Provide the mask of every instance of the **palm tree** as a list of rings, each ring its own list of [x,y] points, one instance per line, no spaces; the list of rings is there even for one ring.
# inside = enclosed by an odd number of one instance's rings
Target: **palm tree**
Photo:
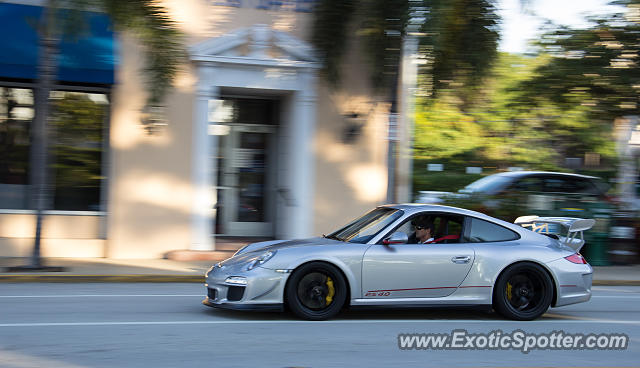
[[[39,46],[38,79],[35,90],[36,115],[34,121],[34,136],[31,155],[32,169],[33,206],[36,210],[36,235],[30,265],[13,268],[21,270],[56,270],[60,268],[43,266],[40,253],[42,225],[45,210],[50,206],[47,172],[48,142],[47,125],[50,107],[49,96],[56,78],[56,66],[58,47],[62,34],[71,27],[65,20],[77,21],[80,17],[74,16],[63,17],[61,13],[67,14],[84,10],[100,10],[109,15],[117,31],[131,31],[136,34],[143,46],[146,54],[146,72],[148,79],[148,106],[160,105],[174,78],[179,64],[185,55],[180,40],[180,35],[164,9],[153,0],[46,0],[44,12],[39,24],[40,42]]]

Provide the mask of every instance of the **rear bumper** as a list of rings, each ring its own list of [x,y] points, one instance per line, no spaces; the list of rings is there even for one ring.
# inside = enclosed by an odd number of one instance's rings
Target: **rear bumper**
[[[591,266],[587,264],[574,264],[563,259],[559,259],[549,264],[554,270],[557,278],[556,282],[557,292],[557,297],[552,307],[556,307],[589,301],[592,293],[593,270]]]

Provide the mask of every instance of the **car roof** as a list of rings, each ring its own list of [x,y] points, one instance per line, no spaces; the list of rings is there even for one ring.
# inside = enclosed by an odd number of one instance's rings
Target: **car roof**
[[[410,214],[420,212],[426,211],[441,212],[453,213],[463,215],[468,215],[490,219],[493,221],[500,220],[482,213],[471,210],[450,206],[431,204],[409,203],[404,203],[402,204],[392,204],[380,206],[381,207],[392,208],[402,210]]]

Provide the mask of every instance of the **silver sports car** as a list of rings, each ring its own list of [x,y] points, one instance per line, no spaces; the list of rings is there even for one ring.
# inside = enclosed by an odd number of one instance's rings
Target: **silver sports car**
[[[592,268],[578,252],[584,243],[583,232],[594,225],[593,219],[521,217],[513,224],[473,211],[448,206],[405,204],[381,206],[327,236],[291,241],[276,240],[250,244],[241,249],[230,258],[215,265],[206,272],[207,296],[203,302],[206,306],[237,309],[288,309],[301,318],[315,320],[329,319],[348,306],[491,306],[504,317],[519,320],[532,320],[544,314],[548,308],[588,301],[591,295]]]

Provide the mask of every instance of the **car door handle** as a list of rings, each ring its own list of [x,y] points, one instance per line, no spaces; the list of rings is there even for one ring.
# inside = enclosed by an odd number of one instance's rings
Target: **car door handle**
[[[451,259],[451,260],[453,263],[462,264],[469,263],[471,259],[471,257],[469,256],[456,256]]]

